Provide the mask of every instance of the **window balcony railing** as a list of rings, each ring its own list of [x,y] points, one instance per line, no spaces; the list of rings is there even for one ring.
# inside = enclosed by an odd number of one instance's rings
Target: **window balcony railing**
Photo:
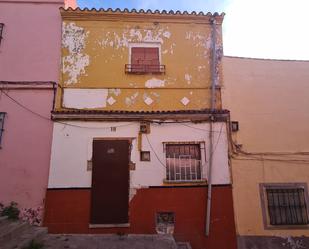
[[[166,69],[165,65],[152,65],[134,64],[126,64],[125,67],[125,72],[131,74],[145,74],[149,73],[156,74],[164,74]]]

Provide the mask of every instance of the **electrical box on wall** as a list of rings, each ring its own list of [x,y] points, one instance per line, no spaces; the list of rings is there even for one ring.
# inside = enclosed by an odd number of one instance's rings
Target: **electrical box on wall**
[[[150,123],[141,123],[140,126],[140,133],[149,134],[150,132]]]
[[[232,132],[236,132],[239,131],[239,122],[237,121],[231,121],[231,128]]]

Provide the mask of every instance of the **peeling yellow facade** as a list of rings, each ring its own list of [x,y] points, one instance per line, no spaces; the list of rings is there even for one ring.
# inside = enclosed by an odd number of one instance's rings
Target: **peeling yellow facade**
[[[217,62],[216,66],[217,82],[216,94],[217,96],[216,107],[221,108],[220,86],[222,71],[220,62],[222,54],[222,32],[221,27],[223,16],[213,15],[142,13],[134,13],[115,11],[83,11],[61,10],[63,20],[62,55],[61,91],[57,93],[56,110],[65,109],[63,105],[63,89],[106,89],[107,95],[102,97],[102,105],[94,107],[90,106],[83,109],[114,110],[141,111],[164,110],[185,110],[210,108],[212,48],[212,28],[209,19],[216,18],[216,50]],[[154,46],[159,48],[160,64],[166,67],[165,73],[159,74],[133,74],[125,72],[125,64],[130,64],[130,48],[136,46]]]

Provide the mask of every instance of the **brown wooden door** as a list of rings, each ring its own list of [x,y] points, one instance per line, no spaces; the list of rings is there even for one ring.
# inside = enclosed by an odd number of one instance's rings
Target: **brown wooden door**
[[[129,141],[125,140],[93,140],[93,155],[92,162],[93,160],[92,178],[91,201],[91,211],[90,224],[123,224],[128,223],[129,181]]]

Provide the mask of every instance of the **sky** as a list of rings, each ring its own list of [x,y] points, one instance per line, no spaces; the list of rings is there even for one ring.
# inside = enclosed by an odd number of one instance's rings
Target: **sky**
[[[224,54],[230,56],[272,59],[305,60],[309,60],[309,0],[113,0],[77,0],[78,4],[80,8],[103,8],[138,9],[165,10],[196,11],[226,13],[223,24],[223,40]]]

